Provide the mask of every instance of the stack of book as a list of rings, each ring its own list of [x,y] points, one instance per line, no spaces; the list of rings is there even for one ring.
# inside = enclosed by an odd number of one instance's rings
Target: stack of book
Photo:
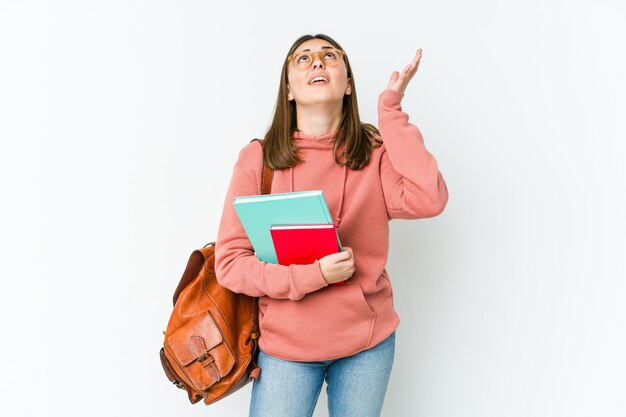
[[[343,250],[325,199],[321,190],[260,195],[234,197],[234,207],[255,251],[256,256],[261,260],[266,262],[284,265],[301,264],[309,264],[327,255],[339,252]]]

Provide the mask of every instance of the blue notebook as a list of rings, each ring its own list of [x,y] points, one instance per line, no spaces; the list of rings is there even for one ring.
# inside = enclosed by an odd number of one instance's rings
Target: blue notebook
[[[234,207],[253,247],[258,258],[263,261],[277,264],[278,262],[270,231],[270,227],[274,225],[305,224],[334,224],[321,189],[309,191],[234,197]],[[340,252],[344,250],[338,238]]]

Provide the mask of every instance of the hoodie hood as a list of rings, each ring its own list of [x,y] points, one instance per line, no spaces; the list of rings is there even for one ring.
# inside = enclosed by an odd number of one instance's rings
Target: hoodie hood
[[[310,135],[296,130],[293,135],[295,145],[300,149],[316,149],[323,150],[325,149],[332,153],[334,145],[336,132],[332,132],[319,136]],[[335,226],[338,227],[340,226],[347,179],[347,166],[344,165],[342,179],[340,186],[341,187],[340,198],[337,212],[335,216]],[[290,167],[290,191],[295,192],[294,181],[294,167]]]
[[[304,133],[300,131],[296,130],[293,134],[294,142],[300,147],[310,147],[319,149],[328,148],[332,148],[334,144],[336,132],[330,132],[326,134],[320,136],[316,136]]]

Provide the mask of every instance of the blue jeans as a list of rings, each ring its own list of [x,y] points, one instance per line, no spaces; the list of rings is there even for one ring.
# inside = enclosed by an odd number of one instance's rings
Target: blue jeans
[[[344,358],[315,362],[303,362],[287,361],[259,352],[258,364],[261,369],[260,379],[253,381],[252,397],[250,405],[250,417],[309,417],[313,414],[324,380],[326,380],[329,413],[330,417],[379,417],[381,412],[392,368],[395,350],[395,330],[388,338],[372,348]]]

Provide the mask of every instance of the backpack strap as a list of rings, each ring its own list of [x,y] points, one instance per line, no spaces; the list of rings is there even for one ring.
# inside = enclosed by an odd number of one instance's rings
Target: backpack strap
[[[273,177],[273,170],[265,163],[265,159],[263,156],[263,167],[261,179],[261,194],[271,194],[271,189]],[[263,149],[263,140],[255,138],[253,141],[258,141]]]
[[[273,177],[273,170],[266,163],[262,152],[263,167],[261,179],[261,194],[271,194],[271,189]],[[258,318],[258,299],[254,297],[252,302],[253,318],[253,328],[251,338],[256,342],[259,336],[260,336]],[[258,378],[261,369],[257,367],[251,375],[254,379]],[[258,141],[262,148],[264,143],[262,139],[255,138],[254,140]],[[256,359],[253,358],[253,362],[256,364]]]

